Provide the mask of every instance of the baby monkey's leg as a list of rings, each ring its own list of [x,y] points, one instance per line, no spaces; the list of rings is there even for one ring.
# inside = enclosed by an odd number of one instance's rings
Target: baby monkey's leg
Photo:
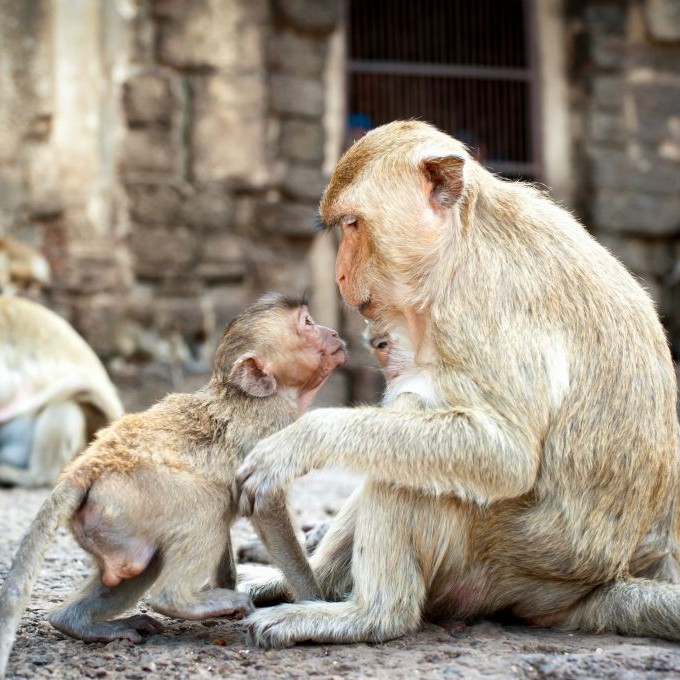
[[[254,610],[249,595],[224,588],[204,588],[214,570],[221,551],[200,550],[194,541],[176,541],[165,551],[163,557],[164,567],[150,598],[150,604],[155,611],[170,617],[192,620],[196,620],[224,616],[241,618]]]
[[[126,639],[136,643],[142,640],[141,633],[156,633],[162,630],[162,625],[151,617],[144,615],[138,615],[125,618],[112,619],[117,615],[134,606],[158,576],[160,569],[160,560],[155,556],[143,572],[133,578],[122,581],[114,587],[107,586],[102,583],[99,572],[93,575],[81,591],[49,616],[50,623],[58,630],[72,637],[89,642],[106,642],[118,639]]]
[[[190,524],[178,527],[167,544],[161,546],[163,569],[151,593],[150,602],[155,611],[171,617],[194,620],[224,616],[240,618],[254,610],[249,595],[226,588],[206,588],[207,584],[215,578],[216,565],[224,565],[224,549],[229,537],[229,523],[224,520],[224,507],[212,507],[205,498],[203,508],[196,508]],[[222,580],[218,568],[218,582]]]

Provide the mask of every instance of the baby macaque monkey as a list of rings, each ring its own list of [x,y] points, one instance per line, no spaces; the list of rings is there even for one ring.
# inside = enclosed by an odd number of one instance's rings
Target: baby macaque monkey
[[[334,330],[315,324],[304,301],[269,293],[229,323],[217,350],[212,377],[206,387],[192,394],[171,394],[146,412],[124,416],[99,434],[87,450],[67,467],[24,538],[0,594],[0,673],[2,677],[14,634],[49,543],[59,525],[67,520],[78,543],[94,557],[98,570],[82,590],[49,617],[54,628],[84,641],[110,641],[121,637],[138,643],[142,632],[159,632],[161,625],[149,616],[115,617],[132,607],[150,588],[150,605],[155,611],[173,617],[196,620],[219,616],[243,616],[253,609],[248,596],[234,591],[236,571],[228,532],[238,509],[232,486],[237,467],[256,442],[296,420],[333,370],[345,361],[345,345]],[[271,556],[285,574],[297,599],[320,599],[320,590],[294,534],[282,495],[252,520]]]

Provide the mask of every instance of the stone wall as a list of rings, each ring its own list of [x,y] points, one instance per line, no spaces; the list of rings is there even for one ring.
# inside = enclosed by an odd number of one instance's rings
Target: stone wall
[[[566,2],[568,31],[571,36],[571,70],[570,77],[575,134],[574,143],[577,161],[575,167],[576,209],[601,242],[617,255],[642,281],[653,297],[668,329],[675,358],[680,359],[680,6],[676,0],[632,0],[628,1]]]
[[[309,255],[314,244],[313,215],[325,182],[324,169],[331,166],[326,94],[331,41],[339,31],[340,7],[336,0],[106,0],[27,0],[0,8],[0,58],[9,66],[0,70],[0,228],[45,251],[54,273],[46,301],[74,323],[104,359],[140,360],[199,369],[206,365],[223,324],[263,290],[300,293],[313,287],[315,275]]]

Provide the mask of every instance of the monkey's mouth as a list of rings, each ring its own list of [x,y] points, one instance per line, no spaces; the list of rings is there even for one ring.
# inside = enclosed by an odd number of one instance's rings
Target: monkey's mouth
[[[334,358],[339,364],[344,363],[347,357],[347,352],[346,345],[343,340],[337,348],[330,352],[330,357]]]

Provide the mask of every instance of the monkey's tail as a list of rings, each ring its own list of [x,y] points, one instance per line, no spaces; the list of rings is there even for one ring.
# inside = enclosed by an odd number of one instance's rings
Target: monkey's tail
[[[560,626],[569,629],[578,629],[591,632],[611,632],[628,635],[659,638],[676,641],[680,640],[680,585],[638,578],[631,578],[617,581],[599,587],[573,609]]]
[[[28,531],[21,542],[15,558],[0,591],[0,679],[5,677],[7,662],[15,637],[16,631],[43,563],[45,553],[58,529],[82,504],[88,489],[67,480],[58,484],[39,510]]]

